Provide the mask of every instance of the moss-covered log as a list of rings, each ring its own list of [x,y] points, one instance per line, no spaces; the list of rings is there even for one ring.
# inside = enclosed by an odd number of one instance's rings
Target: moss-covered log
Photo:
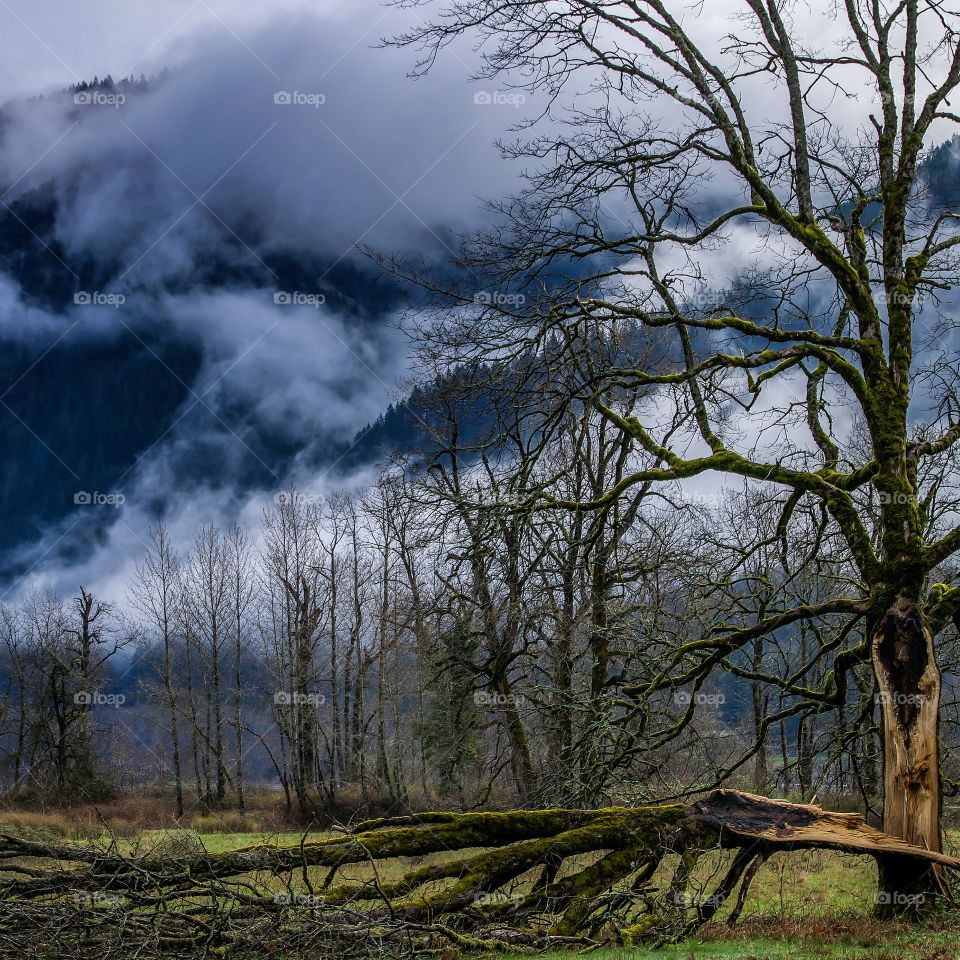
[[[41,945],[51,953],[95,949],[103,957],[127,955],[135,940],[142,954],[187,955],[207,951],[241,956],[265,941],[307,957],[331,952],[362,954],[384,942],[399,953],[448,943],[481,949],[499,945],[542,947],[564,943],[663,941],[686,935],[714,916],[737,890],[736,918],[758,864],[779,850],[822,848],[872,855],[881,861],[960,868],[960,861],[940,853],[921,850],[870,827],[859,817],[727,791],[718,791],[692,804],[591,810],[552,810],[430,815],[364,822],[352,831],[286,846],[260,844],[227,853],[156,848],[124,854],[114,845],[105,848],[0,837],[0,891],[6,904],[0,924],[0,944]],[[698,869],[709,858],[717,875]],[[704,854],[725,850],[734,855],[704,858]]]

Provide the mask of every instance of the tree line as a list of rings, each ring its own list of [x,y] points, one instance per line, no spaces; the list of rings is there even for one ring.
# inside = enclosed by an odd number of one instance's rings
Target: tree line
[[[1,612],[0,762],[5,796],[25,802],[95,802],[123,790],[165,790],[178,812],[247,806],[249,790],[280,789],[289,814],[302,820],[367,807],[400,810],[439,805],[470,809],[487,804],[582,805],[683,797],[722,783],[806,799],[831,795],[868,811],[878,809],[881,771],[878,690],[868,666],[857,667],[840,708],[825,710],[798,687],[827,682],[831,670],[829,617],[755,636],[708,677],[685,674],[684,660],[711,631],[754,620],[797,597],[825,596],[850,573],[846,556],[823,537],[814,511],[785,542],[765,493],[753,488],[722,488],[703,497],[645,486],[599,510],[561,505],[595,499],[636,467],[623,435],[585,406],[569,414],[549,457],[524,474],[523,438],[492,451],[460,446],[459,393],[449,390],[431,412],[436,447],[429,470],[393,462],[371,486],[320,497],[286,489],[267,501],[259,526],[249,531],[204,526],[186,547],[176,543],[162,521],[153,526],[121,596],[99,599],[81,588],[72,599],[37,591]],[[558,505],[528,509],[522,489],[533,486]],[[943,717],[948,742],[955,720],[952,706]],[[799,568],[784,574],[784,550]]]

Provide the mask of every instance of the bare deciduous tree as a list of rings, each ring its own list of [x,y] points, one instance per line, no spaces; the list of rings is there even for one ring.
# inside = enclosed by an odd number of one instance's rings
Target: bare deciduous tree
[[[801,505],[813,504],[842,539],[856,577],[834,595],[721,624],[687,647],[636,695],[642,697],[709,674],[754,640],[808,621],[836,622],[825,645],[832,664],[821,684],[802,688],[807,706],[839,709],[846,703],[849,673],[861,663],[873,664],[883,731],[883,821],[886,832],[934,851],[941,848],[938,726],[942,691],[936,641],[960,608],[960,589],[945,571],[960,546],[956,509],[943,509],[942,471],[959,438],[957,360],[942,333],[952,322],[936,298],[956,276],[957,214],[918,173],[925,152],[959,120],[949,105],[960,78],[960,49],[954,14],[927,0],[841,4],[827,32],[783,1],[742,0],[735,34],[716,36],[680,0],[562,0],[464,0],[394,42],[422,50],[419,70],[428,69],[442,48],[469,34],[480,42],[486,73],[542,94],[555,121],[546,131],[505,151],[538,163],[525,193],[499,208],[502,220],[494,234],[468,242],[463,264],[471,274],[461,288],[442,290],[440,309],[417,328],[434,365],[490,363],[513,393],[529,385],[516,371],[579,368],[581,383],[554,404],[587,403],[627,438],[642,462],[597,498],[551,504],[599,511],[644,484],[686,481],[713,472],[763,485],[782,528],[790,527]],[[651,351],[640,361],[599,362],[595,345],[634,325]],[[910,877],[891,863],[881,874],[882,889],[897,894],[931,888],[934,870]],[[709,259],[734,240],[746,250],[735,276],[717,286]],[[625,392],[635,395],[634,408],[623,414],[614,401]],[[477,305],[477,284],[499,293]],[[546,411],[539,428],[548,435],[556,418]],[[941,331],[935,348],[924,341],[931,328]]]

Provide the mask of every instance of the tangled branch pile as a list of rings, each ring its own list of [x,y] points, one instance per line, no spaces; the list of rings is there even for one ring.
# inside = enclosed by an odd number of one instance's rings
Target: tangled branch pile
[[[350,832],[287,846],[262,844],[220,854],[162,840],[151,849],[123,853],[113,841],[107,846],[47,843],[4,835],[0,839],[4,908],[0,922],[0,954],[28,951],[36,956],[331,956],[395,955],[454,947],[474,949],[669,940],[688,934],[712,917],[738,891],[728,921],[736,922],[758,867],[775,851],[817,847],[925,862],[931,869],[960,868],[960,860],[911,847],[870,828],[859,817],[719,790],[690,806],[431,814],[364,822]]]

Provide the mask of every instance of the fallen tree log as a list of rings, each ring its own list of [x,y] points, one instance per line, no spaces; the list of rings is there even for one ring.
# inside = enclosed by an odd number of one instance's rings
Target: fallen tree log
[[[540,948],[568,944],[663,942],[686,936],[717,914],[737,891],[728,921],[736,922],[759,866],[779,850],[826,849],[870,855],[886,865],[899,862],[939,872],[960,868],[960,859],[910,846],[867,825],[862,818],[721,789],[687,806],[435,814],[367,821],[347,832],[284,846],[262,843],[235,851],[216,853],[163,843],[122,852],[118,845],[49,843],[0,834],[0,949],[49,949],[49,955],[147,956],[264,955],[265,943],[300,956],[359,955],[391,948],[397,954],[449,944],[478,950],[501,946]]]

